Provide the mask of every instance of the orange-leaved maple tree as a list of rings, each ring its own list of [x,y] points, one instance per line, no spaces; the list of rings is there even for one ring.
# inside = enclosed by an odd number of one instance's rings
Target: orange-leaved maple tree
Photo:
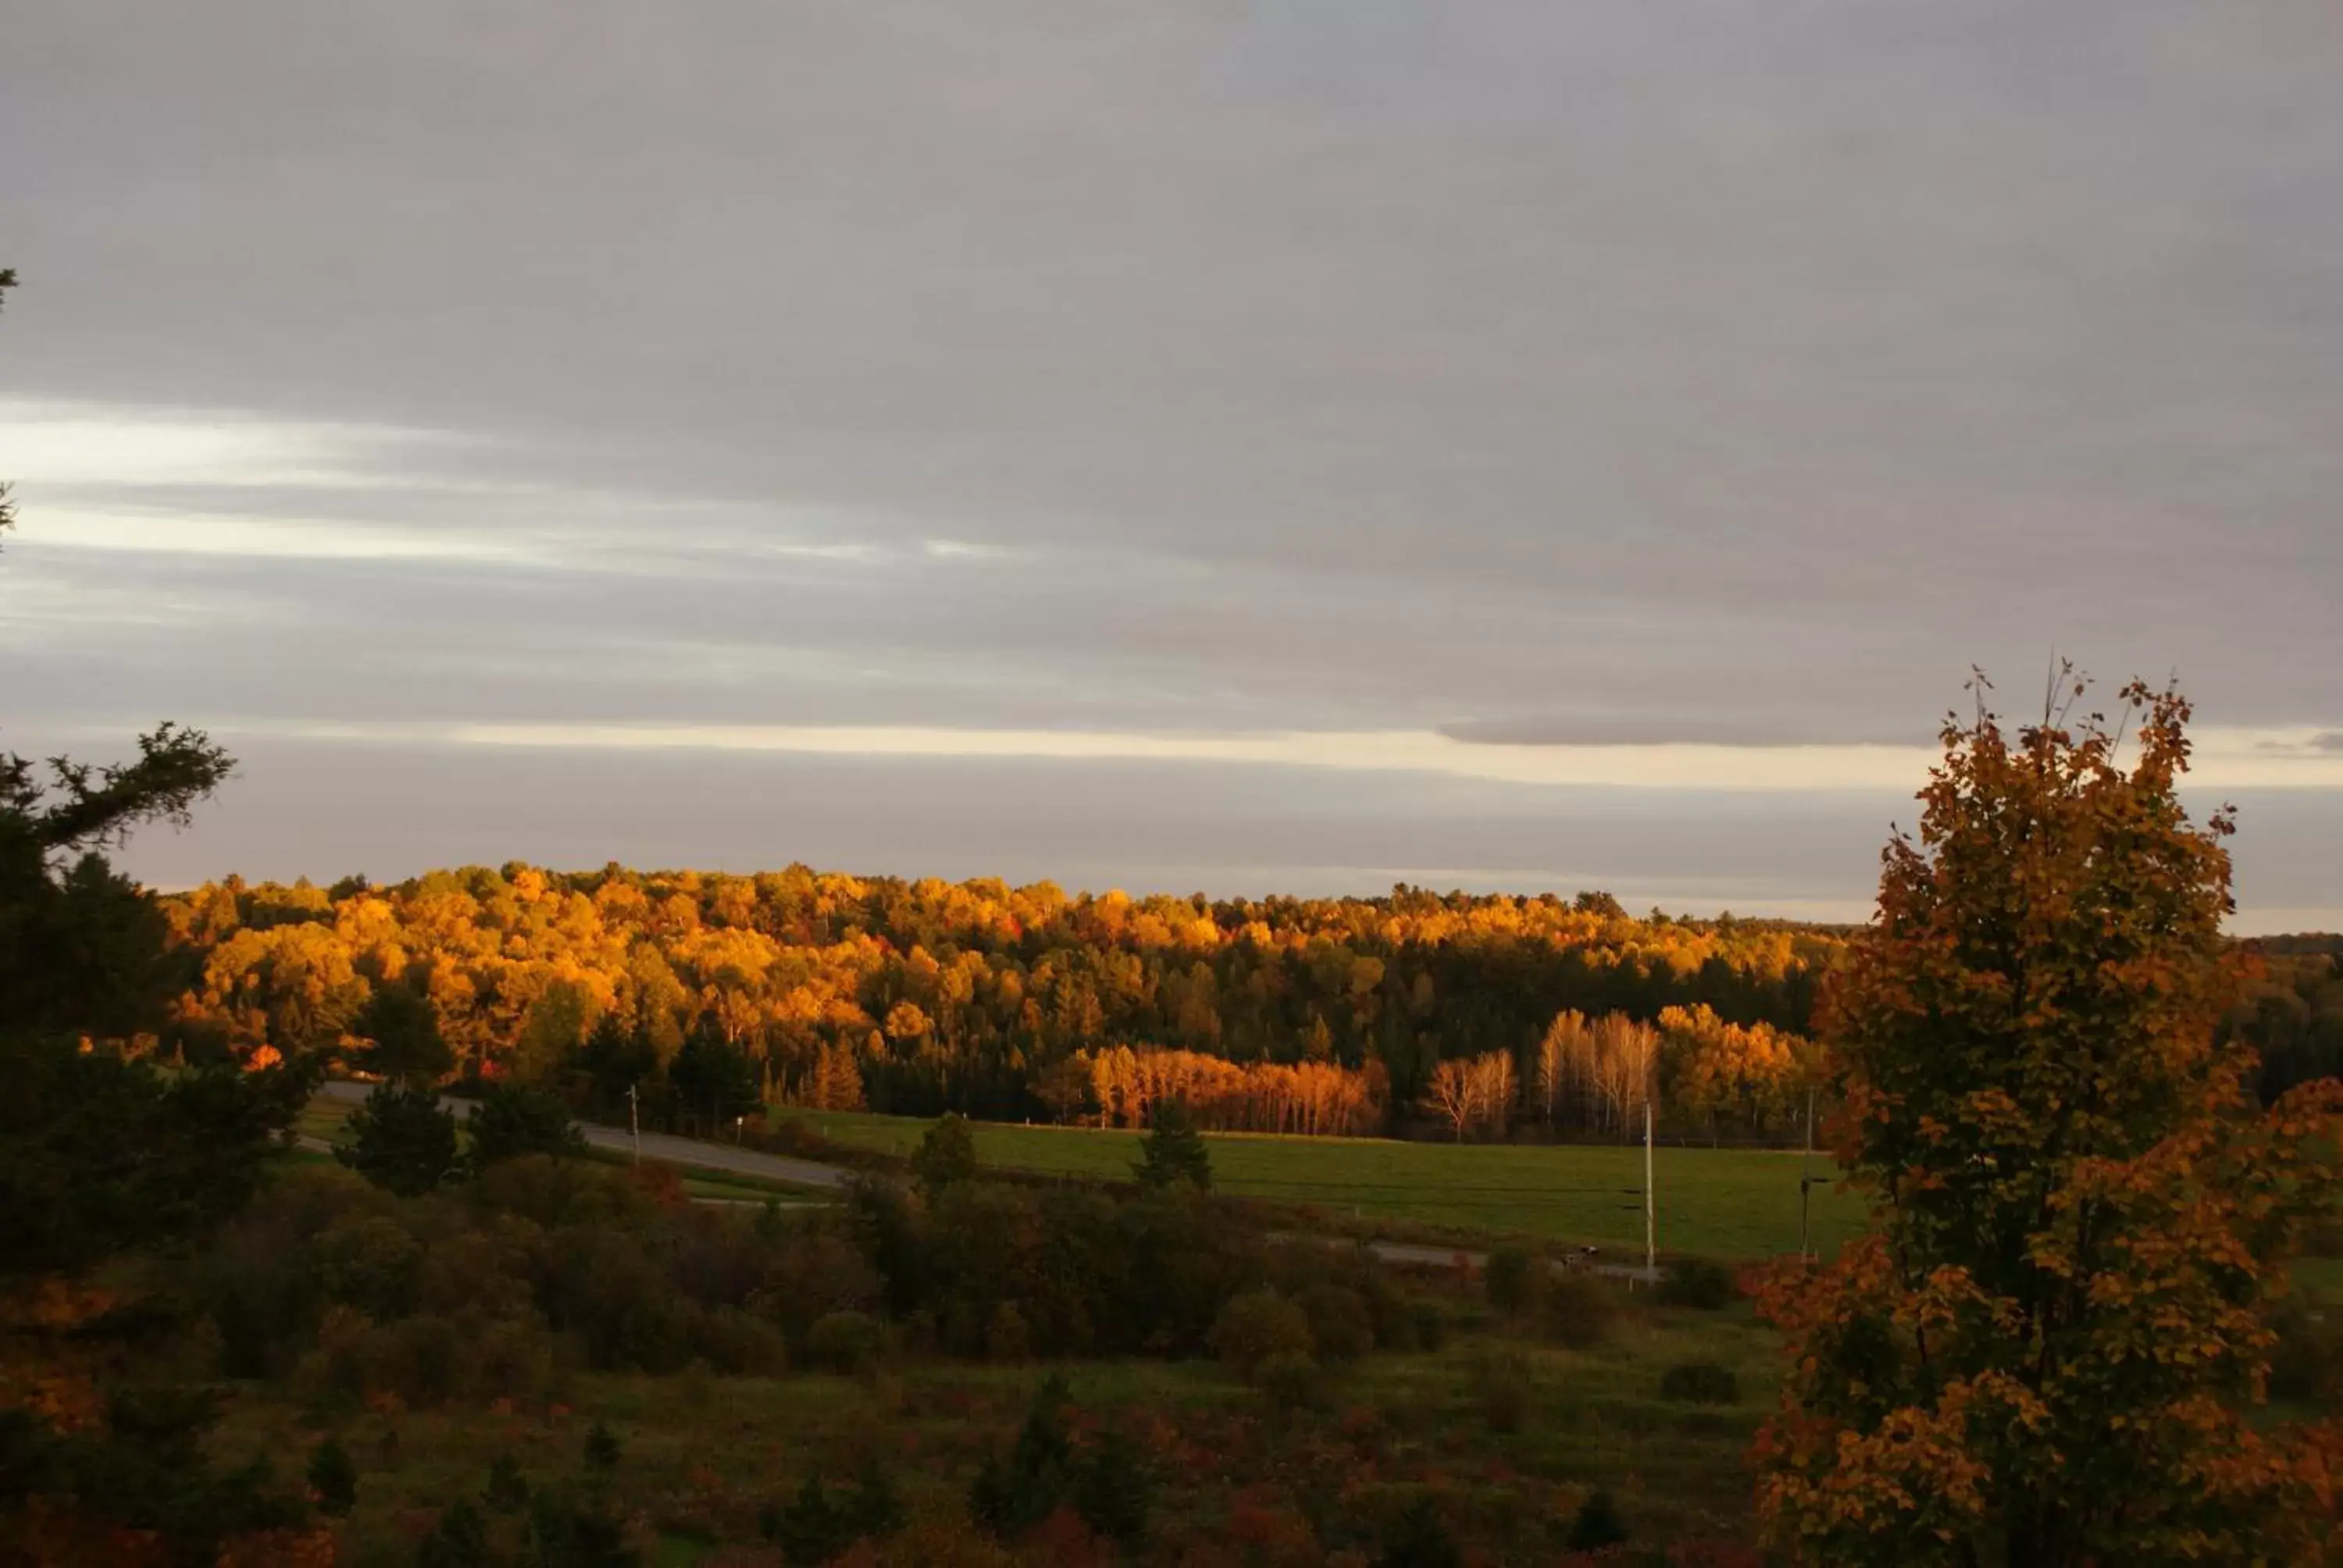
[[[2175,691],[2127,687],[2119,723],[2069,716],[2087,688],[2063,671],[2040,723],[2006,733],[1979,696],[1971,720],[1948,719],[1916,839],[1899,832],[1885,849],[1877,913],[1827,991],[1821,1021],[1845,1102],[1830,1131],[1837,1161],[1873,1205],[1870,1231],[1825,1268],[1776,1271],[1761,1303],[1791,1341],[1782,1402],[1755,1446],[1761,1513],[1772,1544],[1802,1563],[2018,1568],[2144,1568],[2147,1563],[2312,1563],[2336,1560],[2343,1437],[2332,1424],[2275,1422],[2262,1405],[2272,1337],[2265,1322],[2303,1222],[2335,1196],[2342,1092],[2333,1081],[2303,1087],[2265,1111],[2247,1092],[2252,1050],[2216,1032],[2247,961],[2220,931],[2230,909],[2229,810],[2193,822],[2177,794],[2189,756],[2189,704]]]

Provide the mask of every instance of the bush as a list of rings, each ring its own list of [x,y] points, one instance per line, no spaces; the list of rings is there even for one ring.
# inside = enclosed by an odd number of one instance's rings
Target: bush
[[[1285,1350],[1263,1359],[1254,1370],[1252,1380],[1275,1409],[1287,1412],[1314,1407],[1322,1397],[1324,1380],[1320,1363],[1307,1353]]]
[[[689,1358],[689,1305],[676,1289],[666,1268],[635,1234],[606,1227],[572,1223],[557,1232],[553,1241],[550,1286],[540,1298],[556,1329],[578,1334],[589,1364],[600,1371],[637,1370],[657,1375],[677,1371]],[[497,1167],[499,1171],[519,1170],[532,1161]]]
[[[807,1332],[806,1351],[809,1360],[819,1367],[850,1375],[867,1375],[877,1371],[887,1360],[888,1338],[885,1324],[865,1312],[848,1310],[830,1312],[816,1320]]]
[[[1310,1356],[1315,1347],[1308,1318],[1298,1303],[1271,1289],[1261,1289],[1232,1297],[1221,1311],[1210,1332],[1209,1342],[1214,1354],[1250,1382],[1264,1362],[1280,1355]]]
[[[1443,1347],[1446,1341],[1447,1326],[1446,1316],[1436,1303],[1422,1302],[1414,1307],[1413,1317],[1414,1336],[1417,1348],[1427,1352],[1436,1352]]]
[[[483,1568],[490,1562],[488,1522],[475,1504],[461,1499],[443,1511],[431,1531],[417,1543],[415,1558],[417,1568]]]
[[[642,1215],[653,1207],[628,1172],[585,1161],[555,1160],[545,1156],[527,1156],[498,1162],[478,1174],[468,1191],[481,1210],[519,1215],[548,1230],[568,1226],[602,1226]]]
[[[552,1568],[635,1568],[639,1556],[627,1544],[622,1523],[600,1506],[541,1493],[532,1503],[529,1534],[538,1562]]]
[[[1073,1461],[1072,1443],[1063,1412],[1068,1394],[1062,1379],[1052,1375],[1038,1391],[1015,1443],[1006,1457],[989,1453],[980,1469],[968,1497],[970,1515],[986,1533],[1001,1541],[1011,1541],[1032,1529],[1060,1507],[1068,1490]]]
[[[779,1327],[740,1308],[719,1305],[698,1313],[692,1321],[689,1336],[694,1352],[713,1372],[729,1376],[776,1376],[786,1371],[788,1363],[787,1339]]]
[[[1661,1397],[1674,1401],[1722,1405],[1737,1404],[1739,1397],[1736,1377],[1730,1370],[1714,1362],[1698,1361],[1675,1363],[1665,1370],[1658,1386]]]
[[[1684,1259],[1673,1263],[1667,1268],[1658,1287],[1657,1297],[1664,1303],[1705,1311],[1719,1311],[1732,1302],[1739,1292],[1731,1271],[1722,1265],[1704,1259]]]
[[[985,1339],[985,1358],[995,1362],[1016,1364],[1030,1360],[1031,1353],[1031,1335],[1024,1316],[1014,1302],[1004,1301],[995,1306],[987,1326]]]
[[[489,1507],[499,1512],[513,1513],[526,1506],[529,1494],[528,1484],[516,1459],[509,1453],[503,1453],[492,1462],[483,1495]]]
[[[353,1213],[340,1218],[315,1239],[311,1252],[320,1291],[327,1303],[350,1305],[377,1319],[396,1318],[414,1310],[426,1249],[398,1219],[381,1213]]]
[[[1474,1388],[1484,1421],[1492,1432],[1509,1435],[1520,1432],[1525,1423],[1530,1404],[1534,1375],[1530,1358],[1517,1351],[1503,1351],[1485,1355],[1474,1366]]]
[[[443,1403],[465,1390],[469,1360],[467,1338],[449,1319],[435,1315],[420,1315],[378,1329],[373,1337],[370,1388],[396,1392],[409,1404],[426,1408]]]
[[[833,1493],[819,1477],[808,1476],[795,1498],[784,1507],[765,1509],[760,1523],[763,1534],[779,1549],[786,1562],[792,1565],[826,1563],[844,1553],[856,1541],[890,1535],[902,1526],[902,1512],[891,1484],[875,1464],[865,1464],[853,1486]]]
[[[1596,1280],[1584,1275],[1564,1274],[1552,1281],[1544,1294],[1544,1315],[1547,1332],[1559,1342],[1574,1349],[1587,1348],[1606,1340],[1618,1317],[1618,1303],[1611,1290]]]
[[[1509,1316],[1523,1315],[1534,1304],[1536,1282],[1534,1271],[1537,1261],[1526,1249],[1512,1246],[1496,1248],[1489,1256],[1484,1279],[1487,1299],[1492,1308]]]
[[[622,1454],[618,1440],[604,1422],[597,1421],[588,1431],[583,1445],[583,1457],[588,1466],[599,1471],[614,1469]]]
[[[1075,1468],[1072,1501],[1080,1516],[1091,1531],[1129,1549],[1135,1549],[1146,1537],[1152,1502],[1152,1479],[1138,1444],[1123,1433],[1107,1431],[1086,1447]]]
[[[1332,1362],[1345,1362],[1362,1358],[1374,1348],[1375,1335],[1367,1305],[1357,1292],[1341,1284],[1321,1283],[1306,1287],[1298,1298],[1315,1352],[1322,1360]]]
[[[1583,1502],[1573,1523],[1567,1543],[1573,1551],[1595,1552],[1627,1542],[1629,1534],[1614,1497],[1608,1491],[1598,1489],[1590,1493]]]
[[[1378,1568],[1461,1568],[1462,1555],[1432,1496],[1420,1494],[1400,1515],[1385,1537],[1382,1552],[1375,1561]]]
[[[318,1444],[312,1454],[307,1472],[307,1481],[323,1512],[337,1516],[347,1515],[356,1504],[358,1475],[350,1456],[338,1442],[329,1436]]]

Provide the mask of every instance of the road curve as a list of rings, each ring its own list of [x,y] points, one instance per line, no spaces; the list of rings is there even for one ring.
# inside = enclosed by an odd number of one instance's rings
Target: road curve
[[[846,1187],[850,1173],[839,1168],[806,1160],[771,1155],[749,1150],[648,1131],[639,1135],[642,1156],[674,1165],[731,1172],[820,1190],[839,1191]],[[636,1146],[633,1135],[625,1129],[582,1121],[578,1124],[589,1146],[631,1155]],[[361,1102],[371,1091],[371,1085],[338,1080],[323,1084],[322,1094],[344,1102]],[[477,1101],[443,1094],[440,1103],[461,1119]]]

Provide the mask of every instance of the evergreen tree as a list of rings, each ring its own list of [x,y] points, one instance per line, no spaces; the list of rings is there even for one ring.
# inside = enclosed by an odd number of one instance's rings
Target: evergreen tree
[[[350,1455],[336,1439],[328,1436],[314,1449],[307,1472],[307,1482],[317,1497],[319,1506],[328,1514],[347,1515],[357,1503],[357,1473]]]
[[[1074,1452],[1064,1413],[1068,1394],[1063,1378],[1052,1374],[1038,1391],[1018,1438],[1006,1458],[988,1454],[973,1483],[969,1504],[971,1515],[982,1528],[1000,1540],[1012,1540],[1039,1524],[1067,1499]]]
[[[952,1111],[943,1116],[928,1130],[911,1161],[914,1178],[924,1195],[932,1202],[951,1184],[973,1179],[979,1168],[971,1129],[966,1119]]]
[[[352,1021],[352,1033],[364,1042],[354,1062],[360,1070],[381,1077],[427,1084],[438,1081],[453,1070],[454,1058],[441,1033],[437,1015],[428,1000],[409,985],[394,982],[377,986]]]
[[[468,1163],[476,1172],[503,1161],[539,1154],[560,1158],[583,1157],[588,1146],[582,1132],[571,1117],[567,1104],[548,1091],[511,1084],[494,1084],[469,1113],[465,1126],[469,1139]]]
[[[354,1141],[337,1151],[337,1158],[372,1181],[400,1196],[414,1197],[431,1191],[455,1169],[458,1160],[458,1133],[454,1113],[443,1107],[435,1090],[387,1081],[377,1087],[347,1122]]]
[[[1184,1101],[1175,1098],[1159,1101],[1151,1111],[1150,1131],[1141,1142],[1141,1157],[1133,1171],[1140,1184],[1152,1188],[1165,1188],[1184,1182],[1202,1191],[1211,1189],[1212,1180],[1209,1150]]]

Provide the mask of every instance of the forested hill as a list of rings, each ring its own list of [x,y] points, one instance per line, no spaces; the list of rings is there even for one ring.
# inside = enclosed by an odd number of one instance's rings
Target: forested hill
[[[793,869],[754,876],[606,870],[566,875],[514,865],[438,872],[395,887],[213,884],[165,900],[187,976],[177,1030],[196,1050],[316,1051],[365,1039],[388,990],[422,997],[459,1070],[632,1075],[645,1055],[668,1064],[690,1043],[739,1054],[774,1097],[822,1101],[849,1064],[871,1108],[927,1113],[950,1105],[993,1116],[1043,1115],[1042,1075],[1077,1052],[1115,1046],[1172,1048],[1244,1062],[1379,1065],[1395,1102],[1411,1103],[1440,1058],[1532,1050],[1560,1010],[1654,1019],[1669,1007],[1705,1005],[1724,1020],[1803,1030],[1835,933],[1765,921],[1630,919],[1611,899],[1445,895],[1403,888],[1381,899],[1224,900],[1064,895],[1055,886],[861,878]]]
[[[622,870],[563,873],[512,865],[437,872],[394,887],[214,884],[163,900],[185,979],[170,1044],[197,1054],[445,1052],[445,1071],[550,1081],[607,1109],[638,1083],[655,1114],[724,1117],[769,1100],[925,1114],[952,1107],[988,1117],[1131,1117],[1154,1091],[1215,1098],[1221,1125],[1380,1131],[1425,1104],[1440,1062],[1475,1060],[1507,1072],[1474,1126],[1496,1133],[1522,1116],[1599,1121],[1605,1113],[1592,1064],[1576,1111],[1548,1041],[1557,1014],[1657,1025],[1662,1113],[1763,1124],[1797,1091],[1817,983],[1847,932],[1766,920],[1631,918],[1608,896],[1478,896],[1399,888],[1384,898],[1242,900],[1065,894],[1053,886],[862,878],[797,868],[753,876]],[[2298,941],[2245,1015],[2282,1035],[2288,1081],[2343,1060],[2343,996],[2333,952]]]

